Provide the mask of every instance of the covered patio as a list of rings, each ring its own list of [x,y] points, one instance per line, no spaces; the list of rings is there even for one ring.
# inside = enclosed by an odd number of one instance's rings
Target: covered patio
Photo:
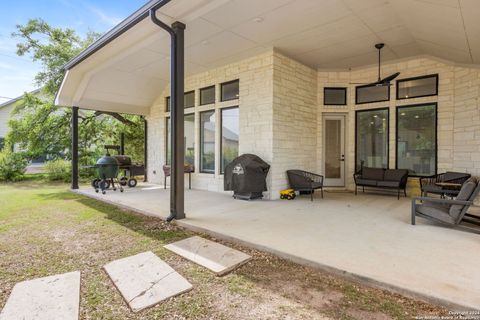
[[[474,253],[480,250],[478,235],[457,230],[449,230],[420,218],[416,226],[410,225],[410,198],[398,200],[393,196],[365,193],[357,196],[344,192],[326,192],[325,199],[311,202],[309,197],[300,197],[293,201],[280,200],[236,201],[229,194],[196,190],[185,190],[185,210],[188,218],[176,222],[180,225],[195,231],[204,232],[222,239],[231,240],[281,256],[299,263],[316,267],[404,294],[457,308],[480,308],[480,275],[478,271],[480,256]],[[169,215],[169,190],[154,184],[142,184],[139,188],[128,189],[123,193],[109,191],[106,195],[97,194],[92,188],[83,188],[77,191],[84,195],[144,214],[165,218]]]

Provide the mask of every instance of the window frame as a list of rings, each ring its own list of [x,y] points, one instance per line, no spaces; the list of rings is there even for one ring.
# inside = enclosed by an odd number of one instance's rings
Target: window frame
[[[334,105],[343,106],[347,105],[347,87],[324,87],[323,94],[323,105],[329,105],[336,106]],[[326,94],[326,90],[334,90],[343,91],[344,93],[344,103],[342,104],[336,104],[326,103],[326,98],[325,100]]]
[[[355,104],[358,105],[372,103],[385,102],[390,101],[390,86],[385,86],[388,88],[387,93],[388,93],[387,98],[388,99],[383,100],[379,100],[364,102],[358,102],[358,89],[369,87],[376,87],[376,85],[368,84],[364,85],[356,86],[355,89]]]
[[[358,137],[357,133],[358,131],[358,127],[357,114],[362,112],[375,111],[386,110],[387,112],[387,133],[386,131],[387,139],[387,165],[386,169],[390,169],[390,160],[389,162],[390,156],[390,109],[387,105],[387,107],[383,107],[366,109],[356,110],[355,113],[355,141],[354,168],[356,174],[358,172],[360,168],[357,167],[357,163]]]
[[[234,106],[233,106],[222,108],[220,110],[220,156],[220,175],[224,175],[223,160],[223,112],[224,110],[237,109],[239,110],[239,119],[240,117],[240,109],[238,105]],[[239,139],[240,141],[240,137],[239,135]]]
[[[189,90],[191,91],[184,92],[183,99],[184,97],[184,109],[188,109],[196,107],[195,106],[195,90]],[[188,107],[185,104],[186,95],[188,94],[192,94],[193,92],[193,105]]]
[[[166,117],[165,118],[165,165],[172,165],[168,162],[172,159],[168,159],[168,154],[169,146],[168,148],[169,138],[169,131],[172,129],[168,127],[170,126],[171,128],[171,121],[169,126],[169,120],[170,122],[171,118],[172,117],[168,116]],[[170,148],[171,149],[171,145]],[[169,151],[171,152],[171,150]]]
[[[216,127],[217,125],[216,120],[215,123],[214,144],[214,167],[212,172],[203,170],[203,165],[202,167],[203,161],[203,152],[204,148],[203,137],[202,131],[203,133],[202,118],[202,114],[211,112],[215,115],[215,121],[217,115],[216,116],[217,109],[210,109],[198,112],[199,116],[198,115],[199,127],[199,157],[198,161],[199,165],[199,173],[207,174],[211,174],[215,175],[216,171],[216,163],[215,165],[216,159],[216,132],[217,128]]]
[[[238,82],[239,91],[238,95],[240,92],[240,80],[238,79],[234,79],[236,80],[231,80],[226,82],[220,83],[220,102],[230,101],[237,100],[239,99],[240,95],[237,97],[230,99],[223,99],[223,95],[224,85],[227,85],[233,83]]]
[[[199,106],[209,105],[211,104],[215,104],[216,100],[216,87],[215,85],[211,85],[211,86],[204,87],[199,89]],[[209,90],[207,89],[212,89],[213,87],[214,93],[214,98],[213,102],[207,103],[202,103],[202,91]]]
[[[398,169],[398,127],[399,113],[401,109],[408,108],[426,106],[434,106],[435,112],[435,144],[434,142],[435,150],[435,170],[433,176],[438,174],[438,169],[438,102],[432,102],[430,103],[425,103],[405,105],[397,106],[396,109],[395,137],[395,168]],[[413,175],[409,173],[408,176],[418,178],[429,177],[433,175]],[[410,171],[409,169],[406,170]]]
[[[431,74],[402,79],[396,80],[396,100],[403,100],[417,98],[427,97],[434,96],[438,96],[439,86],[439,77],[438,73],[436,74]],[[435,94],[431,94],[416,96],[403,97],[399,97],[399,84],[400,82],[404,82],[416,80],[426,79],[429,78],[436,78]]]
[[[170,112],[171,110],[170,111],[171,107],[171,98],[172,97],[168,96],[166,97],[165,98],[166,112]]]

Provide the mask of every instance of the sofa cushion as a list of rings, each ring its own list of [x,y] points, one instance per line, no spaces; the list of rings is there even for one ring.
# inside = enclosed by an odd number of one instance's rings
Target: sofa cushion
[[[446,223],[452,224],[456,223],[455,222],[454,218],[450,215],[449,214],[449,207],[450,206],[437,203],[425,201],[422,205],[417,205],[416,210],[418,212],[428,216]]]
[[[462,185],[461,189],[456,198],[456,200],[467,201],[469,201],[472,194],[477,186],[477,182],[475,178],[470,178]],[[464,205],[452,205],[449,212],[453,219],[458,222],[458,217],[459,219],[461,211],[464,207]]]
[[[400,182],[398,181],[379,181],[377,184],[377,186],[381,187],[398,188],[400,187]]]
[[[360,178],[359,177],[356,181],[357,186],[358,185],[365,186],[377,186],[377,182],[376,180],[372,180]]]
[[[408,175],[408,170],[402,169],[386,169],[384,175],[384,180],[389,181],[399,181],[407,175]]]
[[[361,178],[363,179],[370,180],[374,180],[379,181],[384,180],[384,171],[386,171],[382,168],[375,168],[363,167],[362,169],[362,173]]]

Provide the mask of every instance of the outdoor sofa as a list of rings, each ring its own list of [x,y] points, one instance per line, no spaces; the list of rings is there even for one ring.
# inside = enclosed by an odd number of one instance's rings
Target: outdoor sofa
[[[321,196],[323,199],[323,186],[324,176],[301,170],[288,170],[287,172],[290,188],[300,192],[309,193],[311,196],[311,201],[313,201],[313,194],[316,189],[321,189]]]
[[[474,177],[472,177],[463,184],[456,198],[457,199],[452,199],[425,197],[420,197],[412,199],[411,224],[415,225],[416,221],[416,217],[421,217],[455,227],[475,232],[480,234],[480,216],[477,216],[467,213],[467,211],[479,193],[480,191],[480,185],[478,179]]]
[[[406,187],[408,176],[408,170],[404,169],[391,169],[375,168],[363,167],[360,171],[354,174],[355,188],[355,195],[357,195],[357,189],[360,185],[363,189],[363,193],[365,191],[365,187],[373,188],[388,189],[392,189],[397,191],[397,200],[400,196],[400,192],[402,189],[405,196],[407,196],[406,191]]]

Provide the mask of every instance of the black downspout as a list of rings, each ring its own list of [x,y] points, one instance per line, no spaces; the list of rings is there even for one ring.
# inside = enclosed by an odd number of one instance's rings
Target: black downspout
[[[170,198],[170,215],[166,221],[185,218],[184,205],[184,109],[184,36],[185,24],[177,21],[173,23],[171,27],[167,25],[156,17],[156,9],[150,9],[149,14],[152,22],[168,32],[171,38],[171,68],[170,72],[171,76],[171,143],[172,150],[171,157],[171,175]]]
[[[120,132],[120,153],[121,155],[125,155],[125,135],[123,131],[121,134]]]
[[[72,144],[71,146],[72,156],[71,185],[71,189],[79,189],[78,180],[78,117],[79,107],[74,107],[72,108],[71,131]]]
[[[144,116],[144,182],[147,182],[148,180],[148,174],[147,176],[148,170],[148,123],[146,118]]]

